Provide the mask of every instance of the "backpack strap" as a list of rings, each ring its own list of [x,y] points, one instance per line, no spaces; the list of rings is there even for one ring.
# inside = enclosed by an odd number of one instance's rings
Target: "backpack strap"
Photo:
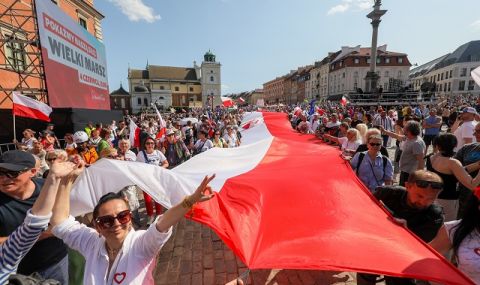
[[[359,168],[361,164],[362,160],[363,161],[365,154],[365,152],[360,152],[359,155],[358,161],[356,167],[356,174],[358,175]]]
[[[150,163],[150,160],[148,158],[145,150],[143,150],[141,151],[144,157],[145,161],[145,163]]]
[[[383,166],[383,170],[385,174],[385,172],[386,166],[388,162],[388,158],[384,155],[382,155]]]

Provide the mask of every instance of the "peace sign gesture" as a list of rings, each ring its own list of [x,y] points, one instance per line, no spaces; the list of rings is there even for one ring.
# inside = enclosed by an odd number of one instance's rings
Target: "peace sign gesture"
[[[202,202],[210,200],[214,195],[212,189],[208,184],[210,182],[215,178],[215,174],[211,175],[213,176],[205,176],[201,183],[197,188],[195,192],[190,196],[190,202],[193,203]]]

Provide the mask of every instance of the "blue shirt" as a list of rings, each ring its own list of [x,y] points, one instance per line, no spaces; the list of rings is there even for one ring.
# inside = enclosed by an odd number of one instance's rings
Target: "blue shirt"
[[[427,125],[433,125],[438,123],[442,120],[441,119],[435,116],[430,116],[426,118],[425,121]],[[440,128],[426,128],[425,131],[425,135],[438,135],[440,132]]]
[[[362,152],[365,154],[363,159],[359,167],[357,175],[367,188],[373,193],[378,186],[383,186],[387,180],[392,180],[393,176],[393,166],[390,160],[387,158],[387,163],[384,170],[382,154],[379,152],[376,157],[374,162],[371,161],[370,157],[367,152]],[[355,172],[357,166],[360,153],[356,153],[350,162],[353,169]]]

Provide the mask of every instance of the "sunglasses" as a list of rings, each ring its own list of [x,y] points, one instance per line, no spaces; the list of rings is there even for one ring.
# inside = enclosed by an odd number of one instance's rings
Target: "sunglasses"
[[[156,143],[152,142],[149,142],[145,143],[145,145],[153,145]]]
[[[377,146],[375,147],[381,146],[381,143],[369,143],[370,146]]]
[[[50,158],[46,158],[45,160],[49,162],[55,161],[57,158],[58,157],[52,157]]]
[[[4,170],[0,170],[0,176],[5,176],[10,179],[14,179],[18,177],[20,175],[28,170],[27,168],[27,170],[15,171]]]
[[[439,190],[443,189],[443,183],[439,182],[435,182],[423,180],[416,180],[415,183],[418,187],[423,188],[428,188],[429,186],[433,189]]]
[[[216,133],[215,135],[220,135],[220,133]]]
[[[99,217],[95,220],[99,227],[103,229],[108,229],[114,226],[115,220],[119,220],[117,221],[122,225],[126,224],[131,221],[132,215],[130,210],[125,210],[117,214],[117,216],[108,215]]]

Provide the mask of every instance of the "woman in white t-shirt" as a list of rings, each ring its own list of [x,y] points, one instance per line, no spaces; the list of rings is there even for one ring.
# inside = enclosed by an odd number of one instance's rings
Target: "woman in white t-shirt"
[[[339,138],[329,135],[323,135],[328,137],[329,141],[335,142],[336,143],[340,145],[342,152],[345,156],[353,156],[355,153],[358,147],[362,144],[360,136],[360,132],[356,129],[354,128],[349,128],[346,133],[346,137],[337,137]]]
[[[167,160],[163,153],[156,148],[156,144],[155,140],[151,137],[147,137],[144,141],[142,145],[142,149],[137,155],[137,161],[159,166],[167,169],[169,165]],[[147,224],[151,224],[154,220],[153,205],[152,206],[153,199],[147,193],[143,192],[145,203],[146,208],[148,217]],[[156,202],[155,203],[156,216],[162,214],[162,206]]]
[[[475,194],[471,196],[467,203],[463,219],[454,221],[448,222],[440,229],[436,237],[430,244],[432,247],[444,255],[448,255],[450,251],[453,251],[453,259],[460,270],[475,282],[475,284],[480,284],[480,205],[479,201],[480,195],[480,190],[475,190]]]

